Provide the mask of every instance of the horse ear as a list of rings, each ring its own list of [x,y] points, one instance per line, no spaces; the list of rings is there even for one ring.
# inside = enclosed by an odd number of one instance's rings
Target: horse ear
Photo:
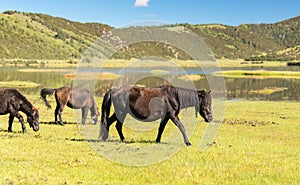
[[[211,94],[211,90],[210,90],[206,92],[209,94]]]
[[[199,90],[198,92],[198,96],[203,98],[205,94],[205,90]]]
[[[38,107],[37,109],[34,105],[32,108],[32,115],[35,115],[38,111]]]

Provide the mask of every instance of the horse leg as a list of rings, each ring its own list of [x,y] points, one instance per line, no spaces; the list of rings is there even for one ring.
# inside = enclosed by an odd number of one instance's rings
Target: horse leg
[[[162,120],[159,127],[158,132],[157,138],[156,139],[156,143],[160,143],[162,134],[167,123],[169,119],[168,115],[167,117],[166,115]]]
[[[82,110],[82,124],[85,124],[88,113],[88,107],[84,107],[80,110]]]
[[[12,124],[14,119],[14,115],[10,114],[9,119],[8,132],[12,132]]]
[[[188,146],[192,145],[191,144],[188,138],[187,137],[184,125],[183,125],[178,117],[179,116],[177,116],[173,115],[175,116],[170,116],[170,118],[177,127],[178,127],[182,134],[184,139],[185,144]]]
[[[123,117],[123,115],[119,116],[122,118],[117,119],[116,128],[118,132],[120,139],[122,142],[126,143],[126,141],[123,134],[122,129],[123,123],[125,119],[126,115],[126,113]]]
[[[26,128],[23,117],[18,112],[13,114],[11,113],[9,117],[9,121],[8,132],[12,132],[12,124],[15,116],[16,117],[17,117],[21,124],[23,133],[27,132],[26,131]]]
[[[116,118],[115,112],[112,116],[107,119],[107,131],[109,131],[109,128],[113,122],[117,121],[117,116]]]
[[[54,115],[55,119],[55,123],[58,123],[58,117],[57,119],[59,110],[59,106],[58,103],[55,109]]]
[[[63,108],[65,107],[61,106],[63,105],[57,104],[55,111],[55,123],[57,123],[63,126],[64,125],[62,120],[62,116]],[[59,117],[59,121],[58,122],[57,115]]]
[[[16,113],[15,116],[16,117],[18,118],[21,124],[23,133],[27,132],[26,131],[26,128],[23,117],[18,113]]]
[[[100,136],[103,141],[104,141],[108,138],[109,128],[113,122],[115,122],[117,119],[116,114],[115,116],[115,112],[111,117],[107,118],[106,119],[105,121],[101,122],[101,128],[99,136],[100,139]]]

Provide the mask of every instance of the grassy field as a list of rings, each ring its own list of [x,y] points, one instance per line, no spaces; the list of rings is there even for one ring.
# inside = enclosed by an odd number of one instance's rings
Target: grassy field
[[[81,67],[107,67],[111,68],[118,67],[127,67],[138,61],[140,59],[133,59],[129,60],[123,59],[110,59],[106,61],[104,66],[99,66],[100,64],[95,62],[87,63],[80,63],[80,59],[58,60],[39,60],[33,59],[35,60],[19,59],[0,59],[0,66],[6,67],[11,66],[28,66],[33,67],[39,66],[43,67],[62,68],[74,68],[78,67],[79,62]],[[274,67],[278,67],[287,66],[287,62],[275,61],[267,61],[255,63],[256,62],[247,62],[242,59],[219,59],[214,62],[209,62],[201,61],[201,66],[226,67],[251,67],[255,66]],[[199,64],[193,60],[180,60],[170,59],[176,66],[181,67],[199,67]],[[151,67],[151,64],[146,64],[149,66],[145,66],[146,62],[145,61],[142,63],[142,67]],[[31,69],[27,70],[27,69],[23,71],[29,72],[33,71]],[[157,67],[157,61],[154,66]],[[167,63],[169,67],[171,65]]]
[[[201,139],[202,134],[207,124],[198,118],[197,126],[191,138],[192,147],[185,147],[180,134],[178,134],[179,141],[177,145],[183,145],[183,149],[167,160],[153,165],[137,167],[118,164],[102,157],[99,153],[92,149],[80,133],[76,124],[73,111],[69,107],[65,109],[63,117],[68,123],[64,127],[51,123],[53,119],[53,109],[47,110],[38,96],[27,96],[39,108],[41,116],[40,121],[40,131],[36,133],[31,130],[27,124],[28,132],[24,134],[20,132],[22,127],[16,120],[13,126],[13,133],[7,133],[8,114],[0,117],[0,184],[300,184],[300,147],[300,104],[296,102],[239,101],[226,103],[226,115],[220,131],[213,145],[204,152],[200,152],[197,146]],[[155,145],[156,130],[149,134],[132,135],[128,129],[123,129],[127,140],[138,141],[142,143],[128,143],[127,145]],[[169,123],[163,136],[162,141],[166,138],[171,129],[176,129],[173,125]],[[116,145],[126,145],[118,142],[118,137],[110,143]],[[111,133],[116,136],[116,129],[112,126]],[[161,147],[174,144],[166,142]],[[50,103],[54,106],[54,100],[52,96]],[[102,100],[97,99],[98,106]],[[94,128],[99,129],[99,124]]]
[[[213,73],[216,75],[220,75],[226,77],[245,78],[285,78],[300,78],[300,72],[296,71],[278,71],[260,70],[230,70],[226,71],[222,71]]]

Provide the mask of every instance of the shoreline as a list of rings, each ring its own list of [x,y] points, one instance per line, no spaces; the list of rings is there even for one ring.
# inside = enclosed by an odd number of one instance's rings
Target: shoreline
[[[77,68],[79,65],[83,67],[95,67],[112,68],[129,67],[133,63],[140,59],[125,60],[121,59],[113,59],[106,61],[103,66],[96,63],[79,63],[79,59],[59,60],[49,60],[27,59],[0,59],[0,67],[41,67],[64,68]],[[203,61],[203,66],[213,66],[222,68],[225,67],[258,67],[256,66],[263,67],[280,67],[287,66],[288,62],[297,62],[295,61],[259,61],[255,62],[251,61],[246,61],[242,59],[238,59],[234,60],[230,59],[219,59],[215,61]],[[179,67],[187,68],[190,67],[199,67],[199,64],[193,60],[173,60],[171,58],[167,64],[169,67],[170,62]],[[151,67],[151,65],[148,66]],[[164,64],[159,64],[162,65]]]

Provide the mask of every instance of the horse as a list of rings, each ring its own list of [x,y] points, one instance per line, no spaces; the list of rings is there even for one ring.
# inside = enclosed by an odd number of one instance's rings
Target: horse
[[[81,109],[82,111],[82,124],[86,124],[86,119],[88,114],[88,110],[92,111],[91,112],[91,117],[95,125],[97,123],[99,114],[97,106],[95,101],[91,93],[91,92],[86,89],[73,88],[69,87],[61,87],[59,88],[53,89],[47,88],[43,88],[40,92],[41,99],[42,99],[45,104],[48,108],[51,108],[51,106],[47,100],[46,97],[48,95],[52,95],[55,93],[56,104],[56,108],[54,113],[55,117],[55,123],[57,123],[63,126],[64,124],[62,120],[62,113],[64,109],[65,105],[73,109]],[[57,117],[59,116],[59,122],[57,118]]]
[[[39,112],[37,108],[23,95],[17,90],[12,88],[4,89],[0,88],[0,115],[11,114],[9,115],[8,128],[8,132],[12,132],[12,124],[15,116],[19,120],[22,126],[22,130],[24,134],[26,132],[26,128],[23,117],[22,116],[19,112],[20,111],[26,114],[27,118],[27,121],[32,128],[36,133],[39,129]]]
[[[127,114],[129,114],[136,119],[145,122],[155,121],[156,120],[161,119],[160,125],[158,129],[158,134],[156,138],[156,143],[160,142],[162,134],[169,119],[178,127],[183,137],[184,141],[187,146],[192,145],[187,137],[184,125],[181,122],[178,116],[180,110],[189,107],[195,107],[196,117],[199,112],[206,122],[211,122],[213,118],[211,110],[211,91],[186,89],[187,88],[181,88],[169,85],[162,85],[164,86],[150,88],[134,86],[125,86],[109,90],[105,93],[102,104],[101,117],[101,124],[99,138],[104,142],[108,138],[109,128],[112,123],[116,121],[116,128],[122,142],[126,142],[126,141],[122,132],[122,126]],[[112,102],[114,107],[114,113],[109,117],[110,113],[110,109]]]

